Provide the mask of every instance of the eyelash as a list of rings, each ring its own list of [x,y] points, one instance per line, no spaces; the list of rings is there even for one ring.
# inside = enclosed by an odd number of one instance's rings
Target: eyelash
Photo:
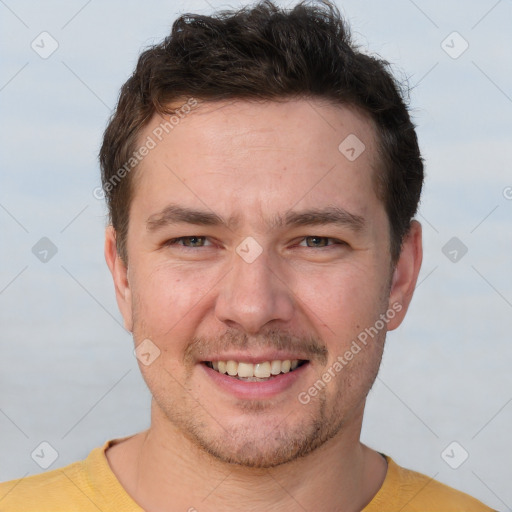
[[[198,236],[192,235],[190,236],[185,236],[171,239],[167,241],[164,245],[167,246],[175,246],[180,245],[179,242],[185,240],[185,239],[198,238],[202,238],[207,239],[207,237],[203,236]],[[182,245],[181,246],[181,247],[191,249],[195,248]]]
[[[208,237],[202,236],[190,235],[192,236],[185,236],[171,239],[164,243],[165,246],[179,246],[186,249],[196,249],[206,247],[204,246],[195,247],[191,247],[184,245],[179,244],[187,239],[192,239],[194,238],[208,240]],[[341,240],[329,237],[313,235],[309,235],[301,238],[301,243],[309,238],[313,238],[325,240],[335,242],[324,246],[311,246],[313,247],[305,246],[305,247],[310,249],[330,247],[338,245],[347,245],[347,243]]]
[[[310,235],[305,237],[304,237],[301,242],[306,240],[308,238],[313,238],[325,240],[335,242],[324,246],[311,247],[305,246],[308,248],[316,248],[321,247],[319,248],[328,247],[339,245],[348,245],[344,241],[330,237],[319,236],[315,235]]]

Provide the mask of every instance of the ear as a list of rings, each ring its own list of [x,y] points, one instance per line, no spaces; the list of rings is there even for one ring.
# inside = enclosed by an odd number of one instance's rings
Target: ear
[[[116,238],[116,232],[111,225],[106,228],[105,237],[105,259],[112,275],[115,287],[116,297],[117,303],[124,320],[124,328],[131,332],[133,327],[132,310],[132,299],[130,287],[128,280],[128,270],[126,265],[120,257],[117,251]]]
[[[413,219],[408,233],[404,238],[401,253],[392,277],[388,307],[397,313],[388,323],[388,330],[396,329],[402,322],[404,318],[412,298],[415,288],[422,261],[422,229],[421,224],[417,221]]]

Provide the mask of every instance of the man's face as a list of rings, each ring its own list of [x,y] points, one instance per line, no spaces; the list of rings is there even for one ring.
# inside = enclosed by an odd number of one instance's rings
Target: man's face
[[[117,276],[118,298],[127,327],[133,330],[135,343],[158,347],[160,354],[150,365],[140,364],[141,371],[154,399],[154,420],[161,431],[180,433],[219,459],[250,466],[269,467],[287,462],[316,448],[332,437],[360,426],[365,398],[376,376],[387,330],[397,327],[406,311],[398,314],[391,280],[389,226],[383,203],[376,197],[373,179],[378,165],[373,123],[353,109],[303,100],[257,104],[244,101],[203,104],[184,119],[144,158],[136,172],[127,239],[128,267],[124,278]],[[143,142],[164,119],[156,115],[139,139]],[[366,343],[352,343],[366,331]],[[354,147],[354,134],[365,146]],[[349,136],[349,148],[339,145]]]

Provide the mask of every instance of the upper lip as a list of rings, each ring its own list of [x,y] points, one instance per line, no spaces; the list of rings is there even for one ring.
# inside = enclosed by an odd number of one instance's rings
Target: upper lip
[[[255,364],[268,361],[279,360],[307,360],[309,359],[302,354],[288,352],[270,351],[265,352],[254,353],[248,352],[233,352],[211,355],[212,356],[203,357],[201,362],[231,361],[230,360],[238,362],[251,363]]]

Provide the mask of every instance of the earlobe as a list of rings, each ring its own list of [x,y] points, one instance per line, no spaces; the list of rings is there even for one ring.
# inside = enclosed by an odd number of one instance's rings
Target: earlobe
[[[388,324],[388,330],[396,329],[400,325],[404,318],[412,298],[421,266],[422,260],[422,231],[421,224],[417,221],[413,219],[408,233],[405,237],[403,241],[401,253],[393,274],[390,291],[388,307],[398,312]]]
[[[127,266],[123,261],[117,252],[116,235],[114,228],[111,225],[106,228],[105,237],[105,259],[111,273],[114,283],[117,303],[124,320],[124,328],[131,332],[133,327],[132,316],[132,301],[130,285],[128,278],[128,270]]]

